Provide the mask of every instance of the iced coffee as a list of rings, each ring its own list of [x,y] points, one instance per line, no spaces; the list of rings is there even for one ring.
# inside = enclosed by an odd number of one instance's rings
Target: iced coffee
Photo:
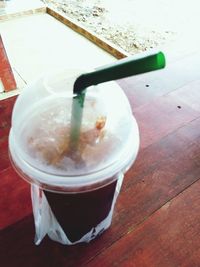
[[[37,167],[46,172],[59,173],[69,172],[72,176],[71,178],[73,181],[73,175],[79,173],[87,173],[95,171],[103,164],[110,159],[112,153],[116,153],[120,144],[120,140],[115,135],[105,130],[106,120],[106,116],[95,114],[95,100],[86,101],[85,111],[87,112],[92,106],[93,114],[85,114],[85,116],[89,116],[88,120],[84,119],[78,144],[75,148],[70,145],[70,120],[65,110],[66,102],[59,101],[55,104],[48,103],[47,107],[52,107],[45,110],[39,115],[40,119],[38,123],[38,114],[32,116],[29,122],[23,130],[24,136],[26,143],[27,154],[37,160]],[[69,239],[72,242],[78,241],[83,236],[93,229],[107,217],[111,209],[113,199],[116,185],[116,179],[107,184],[96,187],[91,185],[84,188],[76,188],[76,192],[70,192],[63,194],[44,190],[45,195],[50,206],[56,218]],[[37,107],[37,111],[41,108]]]
[[[40,239],[45,235],[44,231],[53,239],[64,244],[73,244],[79,242],[88,242],[100,234],[110,226],[115,202],[123,179],[123,175],[134,161],[138,150],[139,140],[138,128],[125,95],[115,83],[108,83],[96,88],[91,88],[87,90],[78,142],[72,145],[71,138],[71,114],[73,98],[72,91],[67,92],[51,91],[44,84],[42,79],[30,87],[29,91],[21,95],[15,106],[9,143],[11,156],[14,166],[21,176],[37,188],[39,193],[34,193],[32,200],[37,233],[43,233]],[[26,107],[23,113],[19,113],[19,109]],[[42,91],[39,98],[37,90]],[[35,202],[39,197],[37,209]],[[28,100],[33,102],[28,104]]]

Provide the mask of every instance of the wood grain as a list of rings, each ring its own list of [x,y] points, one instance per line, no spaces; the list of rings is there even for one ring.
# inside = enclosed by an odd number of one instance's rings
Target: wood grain
[[[33,265],[36,261],[39,266],[44,266],[44,262],[49,263],[49,254],[52,258],[51,262],[60,266],[83,266],[97,255],[128,234],[135,231],[140,224],[165,204],[190,185],[200,178],[200,168],[198,159],[200,124],[200,119],[197,119],[164,138],[141,151],[135,165],[127,174],[123,186],[122,191],[119,197],[114,215],[112,227],[103,235],[88,245],[83,245],[68,247],[64,247],[47,239],[43,241],[40,247],[44,254],[41,262],[40,259],[41,253],[37,257],[34,251],[36,249],[32,244],[34,235],[31,229],[33,221],[24,219],[24,221],[9,227],[10,231],[4,229],[4,241],[7,247],[11,246],[12,239],[12,235],[18,237],[20,245],[14,248],[9,253],[16,255],[18,260],[15,266],[23,266],[29,257],[33,257]],[[5,261],[11,265],[13,258],[9,256],[8,252]],[[26,232],[26,236],[19,238],[20,233],[22,230]],[[28,245],[21,251],[21,247],[28,242]],[[30,249],[32,252],[30,256]]]
[[[11,167],[0,173],[1,178],[0,181],[0,197],[1,195],[0,208],[1,211],[0,216],[0,229],[2,229],[17,222],[26,216],[32,213],[31,205],[30,190],[30,186],[18,176],[14,170]]]
[[[200,266],[200,248],[199,233],[200,229],[199,216],[200,198],[199,194],[200,190],[200,89],[199,54],[185,57],[168,66],[165,70],[118,81],[129,98],[132,109],[140,127],[141,139],[141,145],[137,160],[130,170],[126,173],[121,192],[116,205],[111,228],[91,243],[72,246],[63,246],[52,241],[47,236],[38,247],[34,245],[34,227],[31,213],[29,185],[16,175],[10,167],[7,151],[7,142],[12,108],[15,98],[10,98],[1,102],[0,131],[1,160],[0,171],[0,204],[2,229],[0,235],[0,260],[1,265],[6,267],[15,266],[46,267],[57,266],[66,267],[118,266],[157,267]]]
[[[13,71],[10,64],[5,47],[3,40],[0,33],[0,82],[1,82],[3,87],[6,92],[16,89],[17,85],[14,76]]]
[[[16,97],[13,97],[0,102],[0,145],[0,152],[1,150],[0,157],[0,172],[4,170],[10,166],[10,162],[8,156],[8,136],[11,124],[11,115],[13,107]]]
[[[200,181],[198,181],[171,201],[168,202],[160,209],[140,225],[135,231],[131,231],[125,236],[102,253],[85,266],[89,267],[108,266],[122,266],[127,267],[131,266],[136,267],[172,267],[183,266],[181,267],[199,266],[200,262],[200,247],[199,242],[200,222],[199,218],[200,206],[200,198],[199,194],[200,190]]]
[[[200,113],[196,110],[195,110],[189,105],[184,102],[178,97],[174,97],[169,94],[169,95],[159,98],[159,102],[158,100],[153,101],[148,104],[135,109],[134,113],[137,121],[138,121],[139,127],[141,134],[141,148],[144,148],[156,142],[156,141],[173,132],[177,129],[183,126],[193,120],[198,118]]]
[[[2,101],[0,101],[0,152],[1,150],[0,157],[0,194],[1,198],[0,205],[0,229],[2,229],[9,225],[14,223],[23,218],[28,214],[32,213],[31,212],[30,192],[29,185],[22,180],[11,167],[9,158],[8,153],[8,136],[11,124],[11,115],[14,103],[15,103],[16,97],[12,97]]]
[[[127,95],[132,105],[133,109],[140,106],[148,103],[152,101],[173,91],[179,94],[178,89],[185,90],[183,97],[186,94],[192,95],[191,91],[194,86],[194,83],[196,83],[195,87],[197,87],[199,82],[199,78],[200,58],[200,53],[195,53],[184,57],[179,60],[175,60],[168,63],[168,59],[166,55],[167,64],[165,69],[135,76],[120,80],[117,81],[122,87]],[[197,90],[198,95],[198,88],[193,90]],[[181,91],[180,94],[181,97]]]

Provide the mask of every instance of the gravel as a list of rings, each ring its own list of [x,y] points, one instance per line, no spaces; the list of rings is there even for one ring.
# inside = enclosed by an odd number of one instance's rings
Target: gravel
[[[171,30],[167,26],[159,28],[155,23],[150,23],[141,18],[140,14],[138,15],[137,9],[139,9],[137,5],[140,0],[123,0],[123,5],[117,7],[116,1],[112,0],[47,0],[43,0],[44,3],[63,14],[76,21],[90,31],[94,32],[100,37],[102,37],[128,53],[133,54],[153,48],[164,45],[168,42],[171,42],[176,37],[176,32]],[[134,12],[130,9],[134,8],[134,4],[135,6]]]

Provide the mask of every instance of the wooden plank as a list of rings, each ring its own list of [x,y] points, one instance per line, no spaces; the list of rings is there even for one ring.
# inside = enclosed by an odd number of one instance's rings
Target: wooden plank
[[[29,185],[22,180],[11,167],[8,152],[8,136],[11,124],[11,116],[13,105],[15,101],[16,97],[13,97],[0,102],[0,152],[1,150],[0,157],[0,197],[1,195],[0,208],[1,211],[0,216],[0,229],[4,228],[9,225],[12,224],[21,219],[28,214],[32,213],[31,212],[30,192]]]
[[[34,233],[33,216],[29,216],[24,219],[16,224],[15,223],[15,228],[9,227],[3,231],[1,231],[0,238],[0,242],[1,244],[0,249],[1,265],[5,267],[15,266],[16,267],[25,266],[52,267],[56,266],[55,263],[59,261],[57,258],[53,260],[52,253],[52,246],[46,247],[40,247],[35,246],[32,239],[30,239],[30,234],[33,238]],[[12,238],[11,236],[16,237]],[[49,258],[48,256],[49,253]],[[27,264],[28,261],[28,266]]]
[[[162,97],[158,100],[153,101],[148,104],[135,109],[134,113],[139,125],[141,141],[141,148],[144,148],[156,142],[163,137],[169,134],[191,121],[199,117],[200,113],[192,108],[184,102],[179,99],[174,97],[169,94],[169,95]]]
[[[0,101],[11,97],[19,95],[23,89],[26,85],[26,83],[22,78],[16,71],[14,68],[13,71],[17,85],[17,89],[16,90],[12,90],[8,92],[0,92]]]
[[[140,150],[136,161],[133,167],[126,175],[126,179],[122,189],[125,190],[129,188],[129,186],[133,186],[139,182],[144,184],[144,177],[149,174],[153,175],[156,171],[160,171],[164,173],[169,173],[169,177],[177,174],[183,170],[184,172],[187,168],[191,169],[196,166],[199,166],[199,162],[200,132],[200,117],[199,119],[194,120],[176,131],[168,135],[164,138],[148,147]],[[176,188],[174,184],[171,190]],[[165,181],[167,182],[167,180],[162,180]],[[178,186],[178,182],[176,185]],[[181,163],[184,162],[184,164]]]
[[[3,102],[5,103],[0,102],[0,110],[1,114],[0,119],[0,149],[1,153],[0,154],[0,172],[4,170],[10,166],[10,164],[8,156],[8,136],[10,128],[11,118],[11,112],[13,105],[13,101],[10,103],[9,101]],[[8,103],[8,106],[5,105]]]
[[[14,97],[1,101],[0,102],[0,115],[1,113],[0,120],[0,144],[5,140],[9,139],[8,138],[9,131],[11,126],[11,119],[13,106],[16,100],[16,97]]]
[[[132,231],[165,203],[177,195],[200,177],[200,169],[199,162],[196,157],[198,155],[199,147],[200,119],[198,119],[179,129],[177,132],[167,136],[156,143],[142,150],[135,165],[127,174],[124,182],[122,191],[119,197],[114,215],[112,226],[104,235],[87,245],[83,245],[68,247],[64,247],[47,239],[43,241],[38,251],[45,251],[43,260],[41,264],[39,258],[40,254],[35,255],[35,248],[31,245],[33,238],[32,223],[30,220],[11,226],[9,231],[3,231],[4,241],[7,247],[13,247],[6,254],[6,260],[11,262],[14,255],[18,260],[18,266],[26,263],[26,258],[30,258],[30,262],[37,262],[39,267],[43,265],[44,261],[49,262],[50,258],[60,266],[85,266],[86,263],[100,253],[105,250],[123,236]],[[19,247],[11,246],[11,242],[13,236],[19,240]],[[20,231],[23,231],[27,234],[20,238]],[[29,245],[24,247],[24,243]],[[23,247],[23,252],[20,248]]]
[[[1,170],[2,170],[8,167],[10,163],[9,162],[7,148],[7,140],[5,140],[6,136],[8,136],[10,125],[10,115],[14,101],[14,98],[6,101],[2,101],[1,104],[1,112],[3,116],[1,118],[1,130],[0,134],[1,140],[1,146],[2,150],[1,157]],[[189,116],[189,117],[182,116],[181,119],[178,116],[177,122],[178,120],[178,125],[176,124],[166,124],[168,128],[168,125],[176,125],[177,129],[180,126],[179,122],[181,121],[181,123],[186,123],[188,119],[192,120],[194,118]],[[149,125],[155,125],[151,120],[149,123],[149,113],[150,113],[146,105],[145,107],[144,114],[148,114],[148,118],[146,119]],[[147,140],[150,140],[148,139],[150,135],[149,132],[151,131],[146,128],[142,132],[142,136],[145,135]],[[168,101],[166,106],[161,102],[163,105],[166,112],[168,110],[170,105],[169,104],[173,103],[173,102],[170,97],[170,101]],[[155,134],[155,140],[157,139],[156,138],[160,138],[160,134],[159,129],[160,129],[159,125],[157,125],[156,130],[159,134]],[[161,123],[159,122],[163,120],[162,116],[158,121],[158,116],[152,116],[153,119],[156,118],[155,123]],[[173,118],[173,122],[175,120],[176,116],[176,114],[172,114],[170,111],[170,118]],[[145,118],[147,117],[141,118],[140,116],[139,121],[143,122],[145,126]],[[186,111],[187,116],[190,113],[187,108]],[[164,133],[166,133],[166,128],[164,128]],[[185,91],[189,88],[185,87]],[[181,93],[183,93],[183,89],[181,89]],[[167,151],[163,152],[166,156],[166,152]],[[198,90],[198,86],[196,86],[197,91]],[[161,109],[160,105],[158,109]],[[195,96],[195,100],[197,99]],[[142,145],[142,147],[146,147],[144,146]],[[152,151],[152,153],[156,153],[154,152]],[[138,114],[137,111],[136,114]],[[144,139],[145,141],[145,136]],[[159,146],[158,149],[159,151]],[[142,158],[141,161],[142,163]]]
[[[88,267],[109,266],[127,266],[158,267],[196,266],[200,266],[200,245],[199,241],[200,223],[199,216],[200,198],[199,194],[200,190],[200,180],[191,186],[186,190],[171,201],[167,203],[134,231],[131,231],[125,236],[109,248],[95,258],[89,263],[84,266]]]
[[[0,92],[0,101],[8,98],[11,97],[19,95],[23,89],[26,85],[26,83],[22,78],[16,71],[17,70],[13,69],[14,76],[17,84],[17,88],[16,90],[12,90],[7,92]]]
[[[8,91],[16,89],[17,86],[12,69],[7,55],[6,51],[1,35],[0,36],[0,81],[3,87],[4,91]]]
[[[21,93],[21,89],[15,89],[17,90],[13,90],[8,92],[4,92],[0,93],[0,101],[3,100],[4,100],[11,97],[19,95]]]
[[[76,21],[71,18],[70,18],[65,15],[65,16],[59,12],[49,7],[47,7],[47,13],[49,14],[64,24],[68,26],[72,29],[85,37],[103,49],[108,52],[115,57],[119,59],[120,59],[130,55],[125,51],[119,47],[118,47],[104,38],[99,36],[93,32],[87,29],[82,25]]]
[[[19,11],[8,13],[6,12],[5,14],[1,14],[0,17],[0,21],[12,20],[13,19],[20,18],[24,16],[28,16],[39,13],[46,13],[46,7],[37,7],[39,8],[34,8],[29,10],[25,10]]]
[[[200,65],[200,54],[196,53],[196,54],[189,55],[177,61],[168,63],[168,60],[167,63],[166,68],[158,71],[154,71],[149,73],[143,74],[120,80],[117,81],[122,87],[127,95],[132,105],[133,109],[142,105],[146,104],[155,99],[161,96],[165,95],[182,87],[186,86],[190,87],[190,84],[194,81],[198,82],[200,77],[199,73]],[[191,89],[188,88],[188,94],[190,94]],[[191,87],[193,87],[192,83]]]
[[[183,103],[183,107],[180,106],[180,108],[184,108],[185,104],[190,106],[193,109],[199,112],[200,112],[200,104],[198,100],[200,99],[200,95],[199,91],[200,85],[200,80],[195,80],[189,84],[187,84],[179,89],[179,90],[174,91],[171,95],[173,98],[177,98]]]
[[[89,244],[69,247],[65,247],[45,239],[39,248],[35,248],[32,243],[33,237],[32,222],[30,217],[2,231],[1,236],[4,245],[2,253],[4,266],[12,266],[13,262],[13,257],[17,259],[15,266],[22,266],[27,264],[28,258],[31,266],[46,266],[84,266],[95,257],[101,260],[101,253],[112,248],[112,244],[124,239],[128,233],[134,233],[142,222],[150,220],[150,216],[154,213],[167,202],[174,198],[180,193],[200,178],[199,150],[200,148],[200,123],[198,103],[198,85],[194,86],[195,97],[185,97],[191,85],[189,85],[151,102],[145,105],[142,105],[134,110],[140,125],[144,125],[142,147],[136,162],[126,175],[122,190],[118,200],[114,215],[112,227],[103,235]],[[8,194],[6,202],[12,209],[14,203],[10,201]],[[182,95],[181,109],[177,107],[180,103],[178,97]],[[18,246],[13,246],[13,236],[18,242]],[[15,218],[22,218],[16,212]],[[153,122],[154,128],[149,126]],[[151,140],[147,141],[150,134]],[[17,200],[17,196],[11,200]],[[106,259],[110,257],[106,253]],[[120,254],[123,263],[123,255]],[[26,233],[23,237],[21,232]],[[151,134],[155,132],[155,137]],[[115,255],[118,255],[117,249]],[[43,257],[41,261],[41,254]]]
[[[14,100],[13,98],[0,102],[0,178],[0,193],[1,197],[0,206],[1,211],[0,220],[0,227],[3,229],[0,234],[0,257],[2,266],[43,266],[74,266],[127,266],[167,266],[171,267],[182,266],[200,266],[200,256],[198,235],[200,228],[198,217],[200,200],[198,195],[200,187],[199,181],[195,182],[200,178],[200,148],[199,89],[199,56],[185,58],[185,59],[160,72],[151,73],[127,79],[126,92],[130,100],[141,130],[141,148],[136,162],[126,175],[116,207],[111,228],[103,235],[89,244],[65,247],[45,238],[40,246],[36,247],[33,242],[34,236],[33,218],[30,214],[31,209],[29,185],[16,175],[10,166],[7,148],[7,138],[10,126],[10,116]],[[124,80],[119,83],[125,87]]]
[[[5,170],[0,172],[1,179],[0,180],[0,193],[1,197],[0,206],[1,213],[0,214],[0,229],[2,229],[6,227],[15,223],[26,216],[32,213],[31,207],[30,186],[19,177],[14,170],[10,167]]]
[[[0,152],[1,150],[0,159],[0,175],[1,173],[1,172],[9,168],[10,166],[10,162],[8,152],[8,142],[7,138],[2,138],[1,136],[0,147]]]

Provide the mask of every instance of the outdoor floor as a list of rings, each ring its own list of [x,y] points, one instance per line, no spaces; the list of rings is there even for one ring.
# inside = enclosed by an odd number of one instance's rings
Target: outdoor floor
[[[112,62],[116,60],[114,57],[85,38],[46,13],[40,11],[38,13],[27,15],[6,20],[0,20],[0,31],[6,50],[8,56],[18,84],[18,88],[23,88],[28,83],[42,75],[50,71],[67,68],[90,69]],[[3,97],[1,94],[0,99]]]
[[[20,178],[11,165],[8,149],[8,137],[11,125],[12,110],[17,96],[10,96],[20,92],[0,93],[0,200],[0,265],[4,267],[58,267],[127,267],[131,266],[142,267],[200,267],[200,162],[200,57],[198,32],[193,29],[185,37],[160,48],[164,51],[167,60],[165,69],[119,80],[117,82],[127,96],[140,130],[140,147],[138,156],[136,161],[126,174],[116,206],[111,227],[101,236],[88,244],[69,246],[64,246],[53,241],[46,237],[39,247],[34,244],[34,228],[29,184]],[[94,68],[115,61],[114,57],[52,17],[41,10],[17,17],[5,20],[5,9],[0,17],[0,30],[17,82],[19,91],[41,75],[56,68]],[[16,2],[21,0],[12,0]]]

